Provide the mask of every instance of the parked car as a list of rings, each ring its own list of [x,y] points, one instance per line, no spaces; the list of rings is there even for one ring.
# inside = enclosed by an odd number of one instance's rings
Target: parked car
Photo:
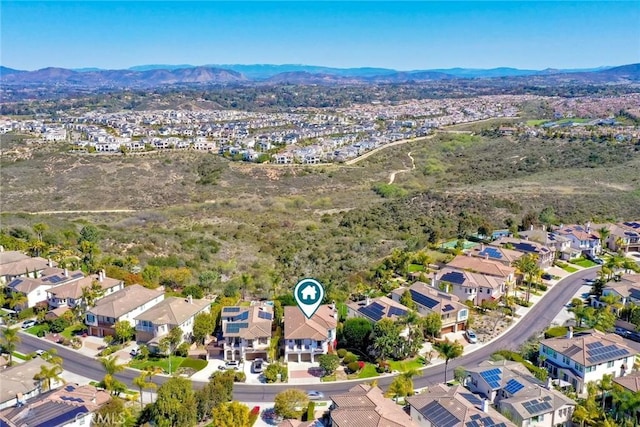
[[[585,279],[585,284],[588,285],[594,285],[596,282],[596,280],[594,279]]]
[[[140,352],[139,348],[135,348],[130,351],[131,358],[132,357],[137,357],[140,353]]]
[[[38,356],[42,356],[45,352],[44,350],[39,349],[35,351],[35,354]]]
[[[631,340],[636,342],[640,342],[640,333],[636,332],[631,332],[625,337]]]
[[[476,334],[475,331],[471,330],[472,329],[467,329],[465,332],[465,337],[470,343],[474,344],[478,342],[478,339]]]
[[[324,394],[322,392],[316,391],[309,391],[308,390],[307,395],[310,400],[319,400],[324,398]]]
[[[32,327],[36,325],[36,321],[34,320],[25,320],[22,325],[22,329],[27,329]]]
[[[219,369],[224,370],[238,370],[239,368],[239,362],[237,361],[226,361],[225,364],[220,366]]]
[[[541,275],[541,278],[545,280],[552,280],[553,278],[553,276],[552,275],[548,273],[545,273]]]
[[[631,332],[623,328],[617,327],[616,327],[614,331],[614,333],[623,337],[627,337]]]
[[[253,373],[259,373],[263,372],[264,364],[264,360],[261,358],[257,358],[252,362],[252,366],[251,368]]]

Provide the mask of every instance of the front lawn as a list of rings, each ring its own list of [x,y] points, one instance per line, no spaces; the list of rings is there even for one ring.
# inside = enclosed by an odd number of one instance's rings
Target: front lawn
[[[142,360],[134,359],[129,363],[130,367],[140,370],[145,370],[147,367],[158,368],[162,369],[164,372],[169,373],[169,357],[150,357],[146,360]],[[180,366],[185,359],[184,357],[176,356],[171,356],[171,373],[174,373]]]
[[[35,336],[39,336],[37,335],[42,331],[45,333],[49,331],[49,325],[45,323],[41,323],[43,324],[38,324],[30,328],[26,329],[26,332]]]
[[[572,261],[573,264],[586,268],[597,266],[598,264],[590,260],[586,259],[579,259],[581,260]]]
[[[206,360],[189,358],[185,358],[180,365],[181,368],[190,368],[196,371],[202,370],[202,369],[206,367],[208,363]]]
[[[375,377],[379,376],[379,374],[376,370],[376,366],[375,365],[370,363],[366,363],[364,368],[359,371],[357,378],[361,379]]]
[[[410,264],[408,267],[408,273],[419,272],[419,271],[421,272],[425,270],[425,269],[424,265],[416,264]]]
[[[74,336],[75,336],[77,332],[83,331],[85,328],[84,324],[79,323],[78,324],[72,325],[63,330],[60,335],[68,339],[70,339]]]
[[[578,268],[573,267],[563,262],[556,262],[556,265],[564,270],[569,273],[573,273],[579,270],[578,269]]]
[[[419,369],[425,366],[423,360],[419,358],[409,360],[401,361],[390,361],[389,364],[392,371],[397,371],[401,372],[403,371],[415,369]]]

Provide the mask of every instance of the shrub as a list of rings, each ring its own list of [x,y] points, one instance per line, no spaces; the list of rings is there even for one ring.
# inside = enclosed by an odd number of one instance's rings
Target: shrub
[[[60,317],[55,319],[50,323],[50,331],[54,333],[59,333],[63,331],[68,327],[71,325],[64,317]]]
[[[183,357],[187,357],[188,355],[189,347],[190,347],[188,343],[184,342],[177,347],[175,351],[175,355]]]
[[[234,376],[234,382],[245,382],[246,380],[246,375],[244,372],[240,371],[235,371]]]
[[[356,355],[350,352],[348,352],[343,358],[343,364],[347,365],[353,362],[357,361],[357,359],[358,359]]]
[[[21,320],[27,319],[35,316],[34,308],[30,307],[23,310],[21,310],[18,314],[18,319]]]
[[[548,290],[548,286],[546,284],[542,283],[538,283],[537,288],[542,291],[546,291]]]
[[[547,338],[552,338],[565,336],[567,332],[567,328],[562,326],[555,326],[557,327],[552,327],[546,330],[544,334],[546,339]]]
[[[315,402],[311,401],[313,402],[309,402],[306,414],[306,421],[311,421],[315,419]]]
[[[249,421],[248,426],[253,426],[256,422],[259,417],[260,411],[260,407],[258,406],[254,406],[250,412],[249,417]]]
[[[353,361],[355,362],[352,362],[347,365],[347,369],[352,372],[356,372],[360,369],[360,365],[357,361]]]
[[[338,349],[337,352],[338,357],[343,358],[344,358],[347,353],[347,350],[342,348],[340,349]]]

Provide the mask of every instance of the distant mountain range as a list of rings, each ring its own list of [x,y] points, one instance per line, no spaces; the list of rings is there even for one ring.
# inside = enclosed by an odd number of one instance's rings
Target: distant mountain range
[[[361,84],[419,82],[461,79],[524,79],[532,84],[573,82],[582,83],[617,83],[640,82],[640,63],[615,67],[602,67],[593,69],[563,70],[548,69],[544,70],[524,70],[513,68],[475,69],[458,68],[429,70],[401,71],[383,68],[337,68],[302,65],[231,65],[198,66],[184,65],[143,65],[124,70],[105,70],[93,68],[87,68],[75,70],[51,67],[33,71],[18,70],[0,66],[0,80],[3,85],[12,86],[26,86],[49,85],[95,88],[146,88],[180,84],[184,85],[223,84],[248,84],[257,82],[265,84]]]

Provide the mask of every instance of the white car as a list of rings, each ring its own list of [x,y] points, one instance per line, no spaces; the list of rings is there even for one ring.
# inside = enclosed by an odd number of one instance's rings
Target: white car
[[[44,350],[38,349],[40,350],[36,350],[35,353],[38,356],[42,356],[45,352]]]
[[[36,321],[34,320],[28,320],[24,321],[21,327],[23,328],[21,329],[27,329],[32,327],[36,325]]]
[[[465,338],[472,344],[474,344],[478,342],[478,339],[476,334],[473,330],[469,329],[468,328],[465,332]]]
[[[324,394],[322,392],[316,391],[309,391],[308,390],[307,395],[310,400],[319,400],[324,398]]]

